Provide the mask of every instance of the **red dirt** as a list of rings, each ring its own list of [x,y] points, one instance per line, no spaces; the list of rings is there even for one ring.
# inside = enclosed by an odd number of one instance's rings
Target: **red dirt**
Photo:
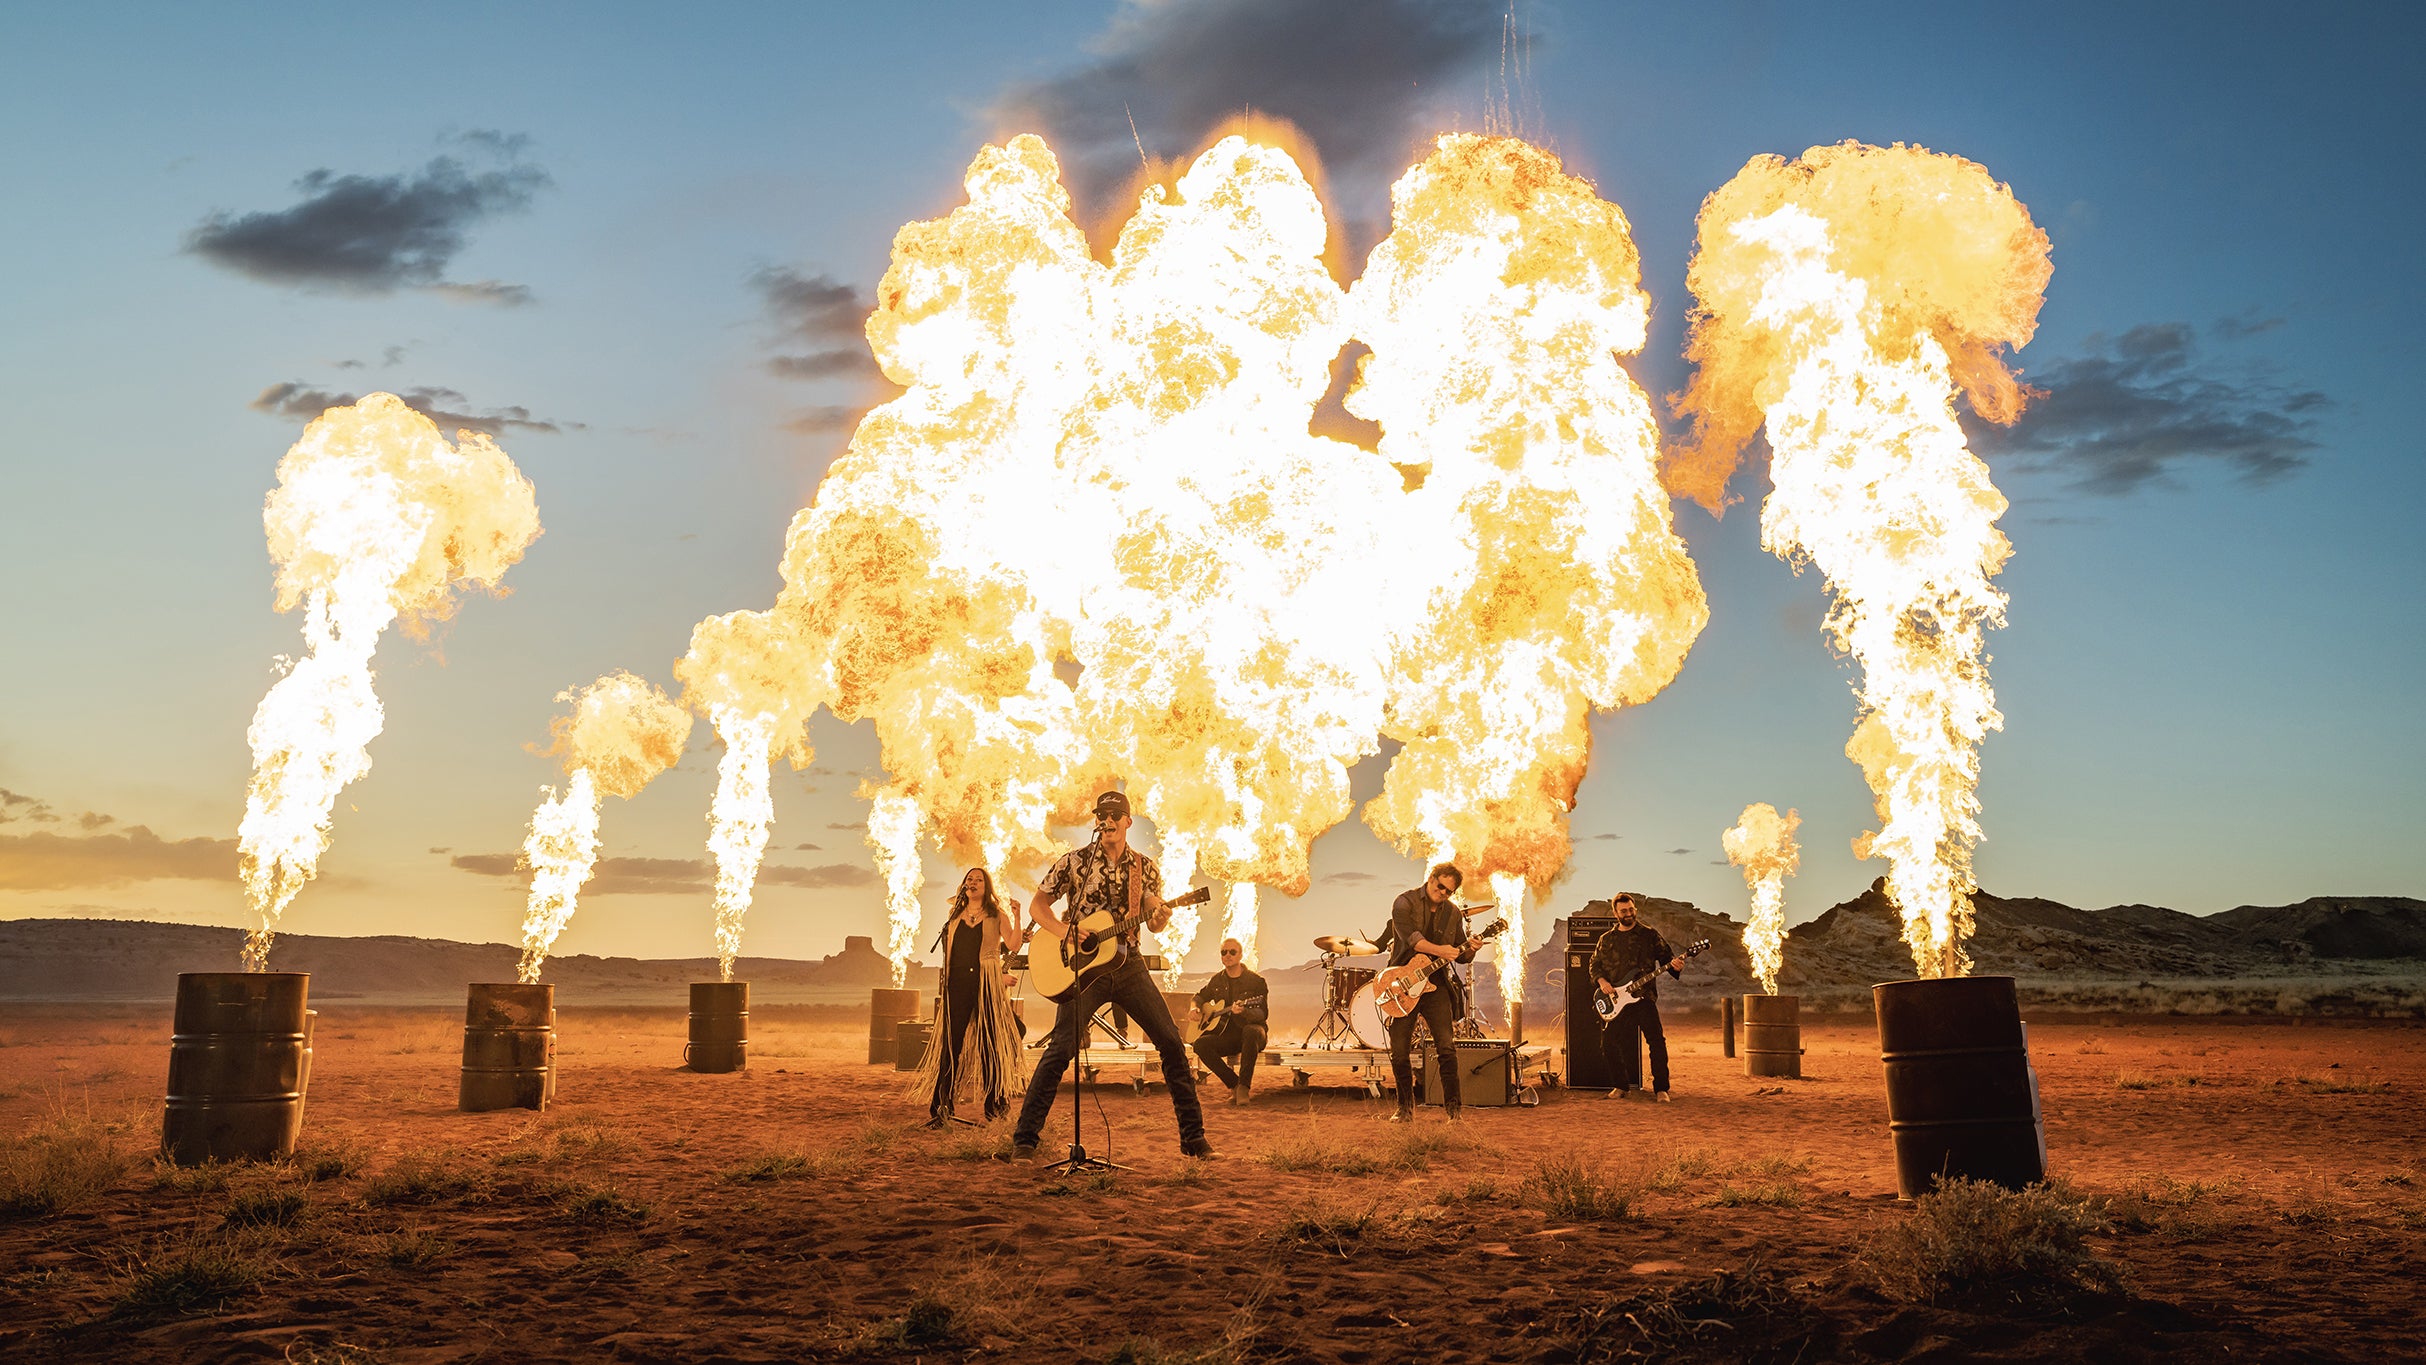
[[[819,1007],[757,1011],[750,1070],[725,1077],[680,1072],[681,1011],[562,1011],[559,1102],[546,1113],[455,1113],[457,1013],[331,1004],[322,1008],[304,1149],[355,1154],[353,1170],[313,1184],[288,1166],[237,1168],[225,1182],[165,1180],[146,1164],[67,1212],[0,1222],[0,1358],[428,1361],[888,1359],[1446,1361],[1608,1359],[1637,1346],[1667,1359],[2387,1359],[2418,1351],[2426,1208],[2419,1139],[2426,1031],[2412,1025],[2137,1019],[2033,1023],[2054,1177],[2075,1191],[2113,1199],[2118,1227],[2091,1242],[2124,1276],[2111,1294],[2013,1280],[1961,1289],[1930,1305],[1891,1302],[1857,1253],[1899,1219],[1875,1034],[1867,1020],[1807,1022],[1805,1080],[1748,1081],[1705,1021],[1671,1020],[1678,1102],[1664,1107],[1553,1091],[1538,1109],[1474,1110],[1455,1128],[1427,1109],[1414,1134],[1454,1144],[1392,1166],[1407,1140],[1361,1092],[1260,1073],[1254,1105],[1208,1109],[1217,1162],[1181,1159],[1167,1097],[1108,1085],[1086,1110],[1094,1152],[1136,1167],[1095,1186],[997,1159],[1005,1126],[968,1136],[912,1131],[897,1072],[864,1066],[864,1016]],[[65,1115],[130,1118],[153,1141],[166,1067],[166,1007],[20,1007],[0,1030],[0,1133],[15,1138]],[[198,1242],[234,1247],[262,1276],[219,1309],[151,1317],[118,1306],[136,1271]],[[1528,1178],[1574,1156],[1635,1194],[1624,1218],[1551,1217]],[[484,1187],[425,1205],[373,1203],[371,1181],[415,1153]],[[256,1188],[300,1191],[306,1213],[291,1227],[223,1232],[230,1202]],[[1757,1264],[1749,1294],[1663,1318],[1657,1296]],[[808,1154],[811,1175],[759,1182],[727,1174],[780,1151]],[[1043,1158],[1059,1157],[1071,1114],[1065,1090]],[[1677,1333],[1646,1345],[1636,1321]]]

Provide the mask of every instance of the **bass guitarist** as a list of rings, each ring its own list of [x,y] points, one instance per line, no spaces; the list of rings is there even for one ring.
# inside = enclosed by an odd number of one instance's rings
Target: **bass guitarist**
[[[1196,1013],[1205,1026],[1192,1046],[1199,1060],[1230,1089],[1232,1105],[1248,1104],[1254,1071],[1268,1034],[1269,990],[1264,978],[1244,966],[1242,944],[1233,937],[1220,945],[1222,966],[1194,996]],[[1238,1063],[1234,1071],[1229,1063],[1233,1057]]]
[[[1014,1159],[1033,1157],[1064,1073],[1073,1061],[1074,1022],[1082,1026],[1104,1003],[1119,1006],[1155,1046],[1173,1104],[1182,1154],[1205,1159],[1216,1155],[1207,1140],[1188,1050],[1137,948],[1140,926],[1161,932],[1171,915],[1162,902],[1161,874],[1155,860],[1129,847],[1127,840],[1132,821],[1128,798],[1117,790],[1100,794],[1094,806],[1095,841],[1061,857],[1036,887],[1029,908],[1041,929],[1056,936],[1079,933],[1078,948],[1093,949],[1092,936],[1074,926],[1099,910],[1126,926],[1119,932],[1118,960],[1057,1006],[1055,1023],[1029,1084],[1013,1136]],[[1052,902],[1067,898],[1066,912],[1057,917]]]
[[[1615,926],[1604,933],[1596,946],[1589,968],[1601,992],[1616,997],[1620,985],[1661,970],[1680,978],[1685,957],[1675,953],[1657,931],[1640,923],[1633,895],[1621,891],[1610,899]],[[1669,1056],[1658,1008],[1656,975],[1640,988],[1639,998],[1619,1011],[1604,1028],[1604,1051],[1616,1067],[1619,1084],[1610,1097],[1625,1099],[1641,1085],[1639,1037],[1649,1043],[1652,1100],[1661,1103],[1671,1102]]]
[[[1466,934],[1463,910],[1452,899],[1462,882],[1462,873],[1451,863],[1435,865],[1423,885],[1399,894],[1391,911],[1391,968],[1403,966],[1420,954],[1453,961],[1470,960],[1482,940]],[[1462,1088],[1454,1037],[1456,1013],[1449,991],[1437,989],[1419,995],[1414,1012],[1389,1020],[1388,1031],[1397,1103],[1389,1122],[1411,1122],[1414,1116],[1412,1046],[1415,1024],[1420,1017],[1430,1034],[1442,1082],[1442,1099],[1451,1120],[1462,1118]]]

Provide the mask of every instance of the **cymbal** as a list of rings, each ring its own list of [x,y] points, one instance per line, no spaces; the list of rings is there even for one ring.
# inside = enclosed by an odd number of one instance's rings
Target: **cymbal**
[[[1323,952],[1349,956],[1377,955],[1381,950],[1377,945],[1351,935],[1342,936],[1322,935],[1314,939],[1315,946]]]

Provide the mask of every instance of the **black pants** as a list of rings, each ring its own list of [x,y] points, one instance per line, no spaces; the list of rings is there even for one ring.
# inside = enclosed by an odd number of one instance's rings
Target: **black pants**
[[[1203,1119],[1187,1048],[1151,975],[1135,962],[1113,970],[1057,1007],[1053,1028],[1032,1078],[1014,1131],[1014,1142],[1038,1143],[1063,1075],[1074,1059],[1074,1021],[1081,1026],[1104,1004],[1117,1004],[1156,1047],[1173,1105],[1182,1145],[1198,1142],[1204,1137]]]
[[[1214,1035],[1202,1035],[1193,1045],[1194,1052],[1204,1063],[1207,1069],[1227,1087],[1234,1089],[1251,1084],[1253,1074],[1268,1035],[1266,1025],[1245,1023],[1234,1019]],[[1239,1065],[1234,1071],[1227,1060],[1236,1057]]]
[[[959,1063],[970,1031],[976,1020],[979,983],[976,972],[952,974],[942,1001],[937,1024],[940,1053],[931,1113],[940,1114],[953,1107]],[[986,1098],[988,1117],[994,1116],[997,1097],[988,1094]]]
[[[1604,1033],[1604,1052],[1614,1066],[1620,1091],[1639,1088],[1642,1082],[1639,1038],[1648,1041],[1652,1090],[1662,1092],[1670,1088],[1669,1056],[1656,998],[1645,998],[1628,1005],[1606,1027]]]
[[[1442,1095],[1446,1108],[1454,1113],[1462,1107],[1461,1077],[1456,1053],[1454,1029],[1456,1014],[1447,989],[1438,986],[1418,997],[1416,1011],[1389,1022],[1388,1031],[1398,1110],[1411,1113],[1415,1103],[1411,1054],[1414,1028],[1420,1017],[1431,1036],[1442,1081]]]

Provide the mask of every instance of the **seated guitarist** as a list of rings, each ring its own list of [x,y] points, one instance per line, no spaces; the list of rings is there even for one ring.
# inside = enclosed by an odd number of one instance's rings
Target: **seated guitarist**
[[[1232,1105],[1248,1104],[1255,1067],[1268,1035],[1268,987],[1262,976],[1244,967],[1242,946],[1237,939],[1225,939],[1219,948],[1223,966],[1195,995],[1196,1011],[1205,1026],[1192,1047],[1205,1066],[1232,1091]],[[1227,1062],[1230,1058],[1238,1059],[1235,1072]]]
[[[1404,966],[1419,953],[1446,960],[1465,960],[1479,947],[1481,940],[1466,935],[1463,910],[1452,899],[1462,882],[1462,872],[1446,862],[1433,868],[1424,885],[1399,894],[1392,907],[1390,966]],[[1454,1036],[1456,1013],[1448,990],[1434,989],[1419,995],[1414,1012],[1389,1020],[1388,1031],[1397,1105],[1390,1122],[1411,1122],[1414,1116],[1412,1046],[1414,1026],[1420,1017],[1430,1034],[1442,1080],[1442,1096],[1447,1113],[1452,1120],[1462,1117],[1462,1090]]]
[[[1205,1129],[1188,1052],[1161,994],[1147,970],[1138,947],[1139,923],[1133,921],[1120,935],[1118,959],[1060,1005],[1047,1044],[1031,1078],[1013,1136],[1015,1159],[1034,1156],[1063,1075],[1072,1062],[1073,1009],[1081,1025],[1106,1003],[1119,1006],[1155,1046],[1173,1104],[1182,1154],[1205,1159],[1215,1155]],[[1111,790],[1098,797],[1094,808],[1096,840],[1061,857],[1036,887],[1028,908],[1043,930],[1060,936],[1073,931],[1078,922],[1101,910],[1117,920],[1139,915],[1143,926],[1161,932],[1171,914],[1162,904],[1161,874],[1155,860],[1129,847],[1127,839],[1132,820],[1126,796]],[[1076,947],[1092,950],[1094,937],[1081,931]],[[1067,898],[1066,919],[1053,913],[1053,901]]]
[[[1637,907],[1630,893],[1619,892],[1610,900],[1616,926],[1602,934],[1589,966],[1601,992],[1614,996],[1623,983],[1665,969],[1672,977],[1680,976],[1685,958],[1675,953],[1657,931],[1639,923]],[[1620,1083],[1611,1096],[1623,1099],[1641,1085],[1639,1038],[1649,1041],[1652,1098],[1659,1103],[1671,1102],[1669,1056],[1658,1008],[1656,978],[1644,986],[1641,997],[1623,1008],[1604,1028],[1605,1051],[1615,1066]]]

